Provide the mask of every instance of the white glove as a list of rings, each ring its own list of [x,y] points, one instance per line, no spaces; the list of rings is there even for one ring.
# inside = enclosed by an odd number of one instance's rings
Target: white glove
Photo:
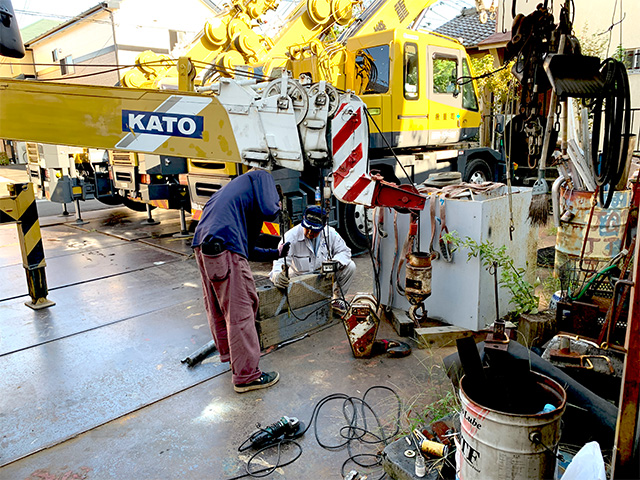
[[[278,273],[273,282],[276,287],[286,290],[288,288],[290,281],[288,277],[285,273],[286,272],[282,271]]]

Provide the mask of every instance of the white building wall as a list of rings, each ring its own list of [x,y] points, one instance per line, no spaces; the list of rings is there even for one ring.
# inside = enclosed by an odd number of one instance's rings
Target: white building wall
[[[114,85],[120,77],[117,71],[100,75],[74,79],[72,78],[99,70],[88,65],[133,65],[138,54],[145,50],[168,54],[170,49],[170,30],[183,32],[187,39],[194,37],[202,28],[206,20],[214,16],[214,12],[200,0],[184,0],[180,2],[165,0],[122,0],[118,2],[112,2],[111,11],[103,10],[51,34],[32,44],[34,64],[53,64],[52,50],[58,50],[59,59],[71,55],[76,65],[73,71],[67,75],[69,82],[104,85]],[[61,74],[60,66],[36,66],[37,77],[41,79],[60,78]]]
[[[114,11],[117,41],[126,51],[126,46],[136,46],[160,52],[168,53],[170,49],[170,43],[169,30],[184,32],[187,38],[192,38],[202,29],[207,19],[214,17],[214,12],[199,0],[189,0],[178,2],[171,0],[155,0],[151,2],[140,0],[122,0],[119,9]]]
[[[69,26],[37,42],[32,45],[34,60],[36,64],[36,70],[38,78],[49,78],[60,76],[60,66],[52,67],[41,65],[55,63],[51,52],[56,51],[59,59],[72,55],[74,62],[87,61],[99,51],[105,49],[113,48],[113,38],[111,21],[107,12],[100,13]]]

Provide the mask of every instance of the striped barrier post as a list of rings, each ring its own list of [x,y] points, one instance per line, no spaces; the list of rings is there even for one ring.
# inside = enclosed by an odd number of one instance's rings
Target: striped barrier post
[[[55,303],[47,299],[48,290],[46,281],[44,252],[34,192],[32,183],[7,184],[9,196],[0,197],[0,224],[17,222],[19,241],[25,270],[31,302],[25,302],[26,306],[36,310],[56,305]]]

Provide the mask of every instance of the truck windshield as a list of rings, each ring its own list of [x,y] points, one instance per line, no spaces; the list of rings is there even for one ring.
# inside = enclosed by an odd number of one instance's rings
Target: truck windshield
[[[389,50],[389,45],[383,45],[360,50],[357,56],[356,61],[359,70],[358,74],[363,76],[368,79],[364,94],[378,94],[388,92],[389,86],[390,67]]]

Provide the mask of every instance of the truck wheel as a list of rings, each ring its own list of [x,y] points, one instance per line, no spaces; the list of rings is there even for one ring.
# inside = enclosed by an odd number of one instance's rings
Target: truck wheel
[[[361,205],[349,204],[342,204],[340,210],[341,214],[340,223],[340,232],[343,238],[354,254],[367,250],[369,247],[370,238],[367,238],[366,233],[367,231],[370,237],[373,230],[373,209],[368,209]],[[365,218],[368,224],[365,230]]]
[[[142,202],[140,202],[134,201],[128,198],[123,198],[123,205],[130,209],[137,212],[146,212],[146,204]],[[151,210],[155,209],[155,207],[151,205]]]
[[[474,183],[478,184],[493,180],[492,170],[487,162],[480,158],[475,158],[467,164],[464,175],[463,180],[468,183]]]
[[[102,195],[104,196],[97,197],[97,200],[106,205],[111,206],[115,206],[120,205],[123,203],[123,199],[121,196],[117,195]]]

